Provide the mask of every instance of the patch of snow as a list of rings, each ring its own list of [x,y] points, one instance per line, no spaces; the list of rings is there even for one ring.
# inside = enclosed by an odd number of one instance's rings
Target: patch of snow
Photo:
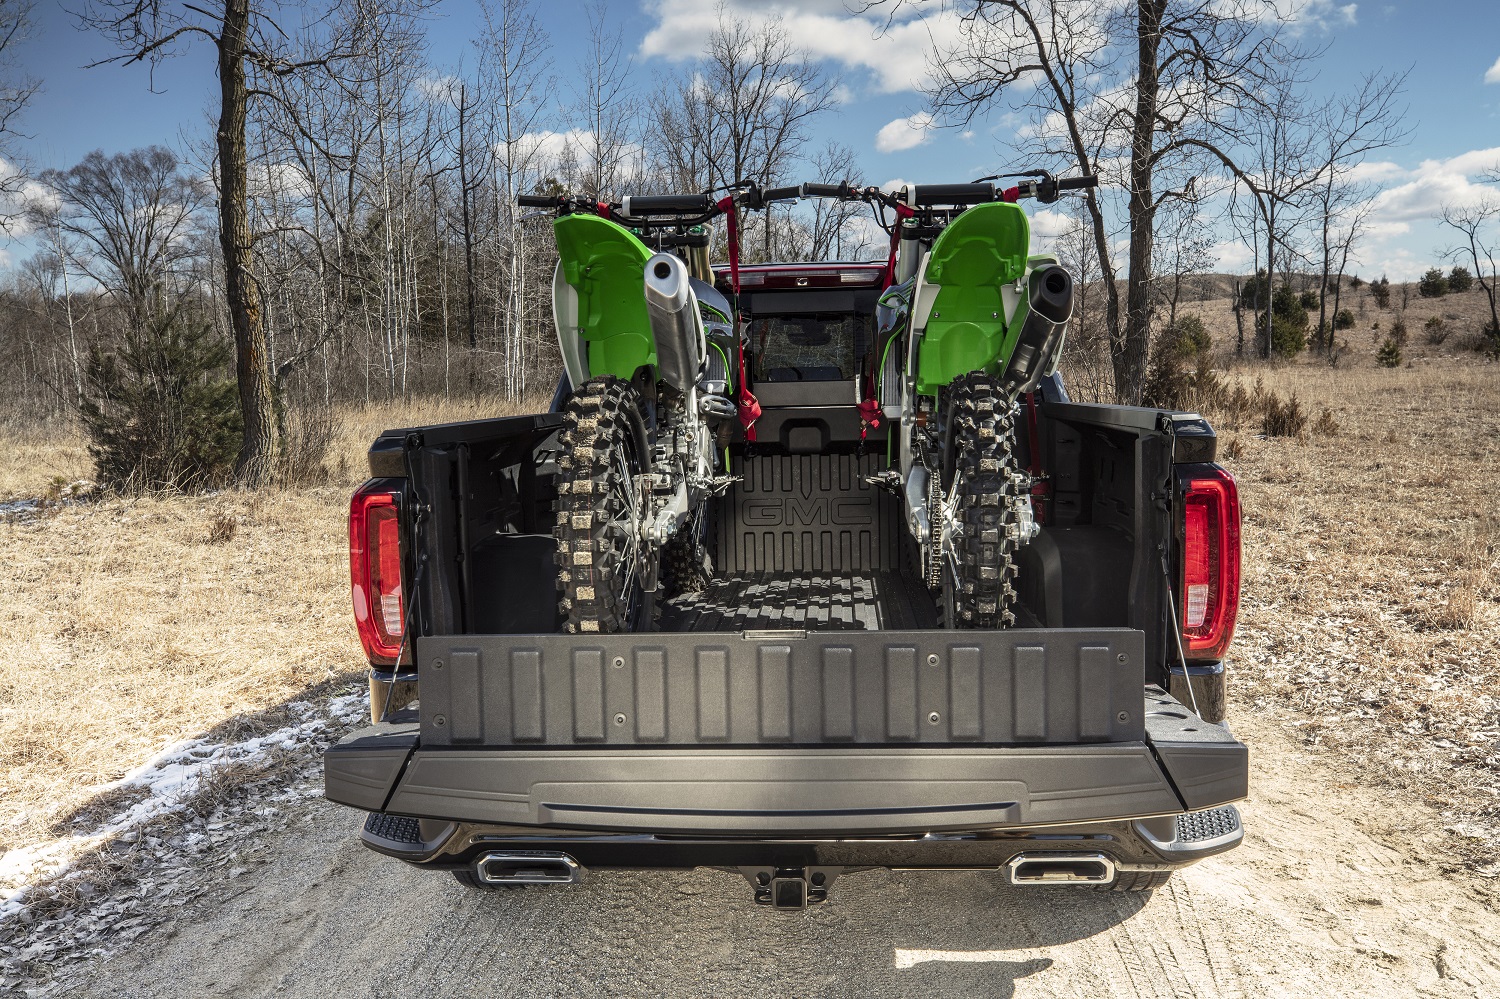
[[[276,749],[292,751],[326,745],[339,732],[329,732],[331,724],[340,731],[361,719],[368,711],[367,692],[331,698],[322,709],[302,701],[289,706],[305,720],[260,736],[236,743],[212,743],[204,739],[190,739],[171,745],[117,781],[98,787],[97,794],[120,790],[135,791],[139,799],[93,831],[13,849],[0,856],[0,925],[24,914],[36,883],[64,877],[80,856],[106,848],[114,841],[137,841],[140,830],[157,819],[184,810],[207,776],[225,765],[252,763]]]

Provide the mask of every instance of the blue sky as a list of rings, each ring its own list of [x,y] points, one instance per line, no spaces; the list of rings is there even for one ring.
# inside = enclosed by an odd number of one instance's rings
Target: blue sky
[[[1371,70],[1411,70],[1406,97],[1412,134],[1408,145],[1383,153],[1365,169],[1387,186],[1358,267],[1362,274],[1408,280],[1432,264],[1449,240],[1430,219],[1442,201],[1477,197],[1479,173],[1500,164],[1500,4],[1478,0],[1348,4],[1312,0],[1303,14],[1304,38],[1329,47],[1318,68],[1317,89],[1346,89]],[[999,110],[966,134],[957,129],[911,130],[901,120],[923,112],[924,100],[914,87],[923,73],[922,49],[929,31],[940,36],[949,26],[940,21],[904,20],[881,33],[879,17],[848,14],[844,0],[803,0],[797,4],[731,0],[731,10],[752,19],[782,12],[793,40],[841,76],[843,105],[819,125],[821,132],[854,148],[869,183],[965,180],[1019,164],[1012,156],[1016,124]],[[180,146],[187,135],[205,135],[216,88],[210,48],[198,44],[158,68],[152,94],[145,66],[83,67],[114,52],[102,38],[79,31],[58,3],[40,0],[36,8],[37,30],[18,55],[21,66],[45,84],[21,127],[29,137],[17,149],[37,168],[69,166],[93,148],[113,152],[155,143]],[[609,16],[624,34],[642,91],[650,89],[653,74],[679,66],[714,15],[712,3],[701,0],[635,0],[610,5]],[[437,74],[474,59],[470,47],[480,18],[472,0],[445,0],[429,22],[430,59]],[[563,75],[582,49],[583,0],[551,0],[536,6],[550,37],[555,71]],[[1227,238],[1222,249],[1225,266],[1244,266],[1248,259]],[[24,239],[11,244],[5,257],[17,260],[30,250]]]

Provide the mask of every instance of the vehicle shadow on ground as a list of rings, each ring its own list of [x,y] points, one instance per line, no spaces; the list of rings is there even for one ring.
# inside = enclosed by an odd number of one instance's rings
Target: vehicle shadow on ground
[[[599,872],[577,887],[488,893],[456,888],[468,902],[474,959],[482,966],[490,952],[491,926],[566,931],[572,954],[588,955],[586,964],[552,952],[530,963],[510,935],[503,952],[508,973],[526,980],[558,982],[557,995],[590,995],[601,970],[623,986],[620,994],[638,994],[647,983],[680,980],[683,960],[694,960],[698,976],[693,994],[709,993],[717,981],[731,994],[878,995],[980,995],[1002,999],[1015,995],[1017,981],[1045,973],[1055,962],[1045,951],[1104,933],[1140,912],[1150,896],[1065,888],[1013,888],[992,872],[858,872],[836,880],[827,903],[800,913],[782,913],[752,904],[748,885],[737,875],[701,870],[659,875]],[[628,950],[610,945],[626,912],[633,937]],[[450,886],[429,881],[421,890],[452,899]],[[681,947],[685,940],[696,941],[689,959]]]

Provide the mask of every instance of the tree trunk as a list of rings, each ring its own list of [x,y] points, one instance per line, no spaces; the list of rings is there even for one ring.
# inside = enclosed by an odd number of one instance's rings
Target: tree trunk
[[[1131,187],[1128,208],[1130,241],[1125,328],[1112,353],[1118,402],[1131,405],[1139,404],[1144,384],[1154,306],[1151,290],[1154,216],[1153,193],[1153,134],[1158,105],[1160,29],[1166,0],[1139,0],[1137,7],[1138,73],[1130,168]]]
[[[221,178],[220,207],[220,236],[226,271],[226,299],[236,344],[237,376],[244,426],[242,447],[235,469],[238,479],[247,486],[264,486],[271,476],[277,442],[269,355],[258,287],[252,272],[252,244],[247,198],[247,158],[246,141],[247,95],[244,61],[248,40],[251,0],[226,0],[222,33],[218,41],[221,112],[216,136]]]
[[[466,326],[469,351],[468,376],[468,387],[471,394],[476,391],[476,370],[478,347],[477,324],[477,294],[475,274],[475,260],[470,203],[472,188],[467,155],[466,134],[468,106],[465,87],[460,86],[458,116],[458,163],[460,178],[461,210],[465,257],[466,309]]]
[[[1236,357],[1244,358],[1244,331],[1242,295],[1241,283],[1237,280],[1233,283],[1234,295],[1234,302],[1233,309],[1236,325],[1237,336],[1236,345]]]

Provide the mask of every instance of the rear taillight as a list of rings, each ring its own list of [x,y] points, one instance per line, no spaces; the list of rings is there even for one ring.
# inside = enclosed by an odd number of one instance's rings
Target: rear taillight
[[[404,591],[402,583],[400,540],[399,494],[382,489],[362,489],[352,498],[349,517],[350,561],[353,608],[360,638],[371,664],[395,665],[400,657],[404,628]]]
[[[1209,474],[1187,480],[1184,493],[1185,528],[1183,552],[1182,633],[1187,659],[1201,661],[1222,660],[1232,638],[1239,602],[1241,558],[1240,537],[1240,508],[1235,481],[1229,473],[1219,468]]]

